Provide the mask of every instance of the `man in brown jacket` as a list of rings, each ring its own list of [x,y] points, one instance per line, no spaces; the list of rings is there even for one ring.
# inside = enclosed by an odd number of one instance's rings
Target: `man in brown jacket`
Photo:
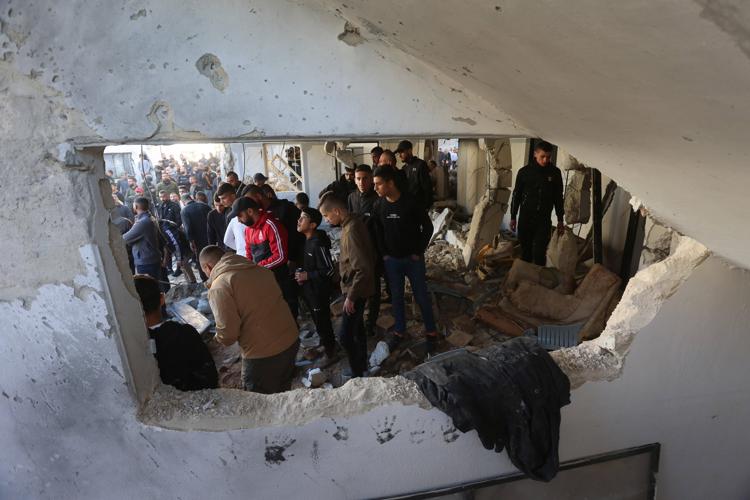
[[[299,346],[297,326],[283,297],[272,271],[257,265],[247,258],[231,253],[225,253],[220,247],[211,245],[204,248],[200,254],[200,266],[208,277],[208,298],[216,323],[216,340],[227,347],[238,341],[242,350],[242,382],[245,390],[267,394],[282,392],[290,389],[295,367],[295,360]]]
[[[372,295],[374,287],[374,271],[375,253],[368,230],[362,219],[348,211],[346,202],[333,195],[327,195],[322,200],[319,210],[329,223],[335,226],[340,225],[342,229],[340,244],[339,271],[341,276],[342,289],[347,294],[343,308],[344,313],[339,333],[339,341],[346,351],[348,356],[352,377],[362,377],[367,369],[367,349],[365,328],[363,319],[365,302]]]

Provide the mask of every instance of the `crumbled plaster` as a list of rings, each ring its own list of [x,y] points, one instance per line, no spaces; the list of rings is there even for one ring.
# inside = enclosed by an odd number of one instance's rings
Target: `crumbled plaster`
[[[345,24],[343,32],[339,34],[337,38],[341,41],[351,46],[356,46],[362,44],[365,40],[361,35],[358,27],[354,25],[347,21]]]
[[[300,389],[272,395],[265,395],[233,389],[208,390],[189,392],[181,392],[169,386],[160,386],[138,415],[144,423],[176,430],[196,430],[213,431],[285,425],[299,426],[324,417],[345,417],[364,413],[377,407],[396,404],[417,405],[425,409],[432,408],[415,383],[401,377],[385,378],[354,378],[338,389]]]
[[[3,173],[3,187],[0,191],[0,206],[4,207],[0,219],[3,229],[3,254],[6,258],[0,260],[0,301],[36,295],[38,287],[45,283],[70,282],[84,270],[76,249],[90,240],[90,228],[96,204],[87,172],[68,169],[60,158],[74,158],[76,154],[65,145],[71,135],[92,135],[80,113],[67,107],[61,94],[22,74],[6,63],[0,63],[0,86],[6,93],[0,101],[0,150],[4,151],[0,159],[0,168]]]
[[[221,62],[217,56],[210,53],[206,53],[197,60],[195,66],[201,75],[208,77],[213,87],[222,92],[228,87],[229,81],[229,76],[222,66]]]
[[[556,351],[552,353],[553,358],[570,379],[572,387],[578,387],[587,381],[614,380],[622,373],[626,356],[637,333],[652,321],[665,301],[669,299],[688,278],[696,267],[704,261],[710,254],[709,250],[700,243],[688,237],[681,236],[675,250],[669,257],[640,271],[629,281],[622,298],[610,317],[602,334],[596,339],[585,342],[575,347]]]

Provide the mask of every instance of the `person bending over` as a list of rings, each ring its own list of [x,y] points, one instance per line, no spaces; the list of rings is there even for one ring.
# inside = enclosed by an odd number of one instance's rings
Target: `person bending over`
[[[160,290],[159,283],[153,278],[147,275],[135,275],[134,279],[135,287],[140,299],[150,337],[155,347],[155,355],[159,369],[161,379],[164,384],[171,385],[182,391],[188,391],[218,388],[218,374],[213,359],[199,333],[190,325],[170,320],[164,321],[161,310],[165,303],[164,295]]]

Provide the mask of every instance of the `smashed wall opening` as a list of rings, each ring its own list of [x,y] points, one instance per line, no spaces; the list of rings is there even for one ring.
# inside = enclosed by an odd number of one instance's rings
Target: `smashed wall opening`
[[[466,189],[460,168],[471,169],[467,155],[485,167],[485,183],[475,183],[476,189],[485,191],[471,215],[456,202],[455,209],[439,206],[430,212],[434,231],[425,255],[430,294],[442,339],[434,354],[458,351],[475,352],[520,336],[533,336],[548,349],[574,383],[579,385],[596,365],[612,376],[611,359],[624,360],[623,345],[611,339],[611,333],[594,348],[589,340],[599,337],[613,312],[619,310],[621,278],[611,269],[591,261],[590,243],[568,230],[550,244],[547,268],[517,260],[520,248],[514,234],[501,226],[507,208],[514,169],[521,165],[510,151],[514,144],[529,148],[527,139],[459,139],[459,151],[466,153],[445,165],[457,171],[457,190]],[[408,283],[406,290],[407,341],[391,352],[382,340],[395,321],[389,304],[382,302],[374,336],[368,339],[369,378],[349,380],[345,360],[321,364],[320,340],[309,312],[303,305],[300,316],[300,347],[292,391],[270,396],[240,392],[240,348],[221,346],[213,340],[214,319],[207,302],[205,285],[187,283],[184,276],[168,278],[173,289],[166,295],[171,316],[197,327],[212,355],[220,376],[219,389],[186,394],[163,384],[148,393],[139,414],[144,422],[179,429],[218,429],[278,425],[277,415],[284,415],[283,423],[301,424],[320,416],[351,415],[389,402],[430,406],[414,383],[402,377],[426,359],[425,339],[420,333],[421,317]],[[586,207],[591,204],[586,167],[575,162],[568,175],[565,202],[568,223],[587,230]],[[633,256],[647,265],[670,259],[682,241],[677,234],[647,217],[644,247],[650,257]],[[248,166],[248,148],[256,148],[263,159],[264,145],[224,144],[218,148],[214,166],[221,176],[241,163]],[[316,142],[314,147],[302,141],[301,156],[308,182],[319,176],[322,183],[336,178],[329,164],[315,171],[314,162],[306,162],[313,150],[325,151],[325,143]],[[128,268],[123,242],[113,236],[111,244],[121,271]],[[468,263],[466,250],[483,230],[489,242],[471,251]],[[336,325],[341,321],[342,300],[334,300],[330,309]],[[123,336],[146,336],[142,321],[138,327],[120,330]],[[359,141],[347,144],[364,151],[372,144],[389,145],[388,141]],[[483,216],[482,200],[499,209],[499,215]],[[420,155],[439,141],[419,140]],[[336,228],[329,228],[336,256],[339,234]],[[132,278],[125,272],[120,273],[126,288],[132,288]],[[252,171],[245,167],[241,182],[252,182]],[[109,200],[109,190],[102,190],[106,207],[115,208]],[[623,226],[625,220],[614,216],[608,225]],[[608,181],[610,197],[619,189]],[[133,355],[125,350],[125,363]],[[149,353],[146,362],[154,364]]]

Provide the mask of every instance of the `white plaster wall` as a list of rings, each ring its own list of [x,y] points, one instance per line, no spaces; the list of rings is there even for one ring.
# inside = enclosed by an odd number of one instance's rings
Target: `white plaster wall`
[[[197,2],[58,3],[43,1],[0,8],[6,55],[0,63],[0,154],[3,250],[0,266],[0,316],[6,326],[0,346],[0,498],[85,498],[226,497],[286,498],[304,493],[309,498],[354,498],[397,493],[494,475],[511,470],[507,457],[482,450],[474,434],[453,439],[445,417],[435,410],[390,406],[345,419],[315,421],[302,427],[210,432],[172,432],[138,424],[134,392],[142,403],[156,381],[136,300],[127,281],[117,280],[124,258],[114,259],[119,238],[107,228],[105,207],[96,186],[102,166],[89,158],[67,162],[58,144],[126,141],[196,139],[249,138],[290,134],[319,135],[387,133],[459,136],[475,132],[520,134],[504,114],[469,91],[453,92],[448,78],[380,42],[352,47],[336,40],[341,21],[298,4],[271,2],[220,2],[207,9]],[[743,498],[750,489],[743,466],[748,434],[748,336],[750,277],[713,259],[706,263],[634,342],[623,377],[614,383],[587,384],[573,393],[573,404],[564,412],[562,459],[654,441],[665,443],[659,494],[664,498]],[[217,54],[230,77],[223,94],[195,69],[195,60],[209,50]],[[266,463],[265,446],[290,442],[282,464]],[[732,192],[713,183],[708,190],[695,190],[710,200]],[[602,141],[570,151],[602,155]],[[155,100],[169,101],[151,122],[146,116]],[[292,61],[296,72],[312,76],[305,84],[289,78]],[[336,440],[336,425],[348,428],[348,440]],[[726,231],[706,242],[721,248]],[[384,62],[363,67],[362,58]],[[280,23],[293,35],[279,36]],[[377,438],[395,435],[381,445]]]
[[[335,180],[335,167],[334,158],[325,153],[322,142],[318,143],[302,143],[301,148],[305,178],[305,190],[310,198],[312,206],[317,206],[318,194],[329,184]]]

